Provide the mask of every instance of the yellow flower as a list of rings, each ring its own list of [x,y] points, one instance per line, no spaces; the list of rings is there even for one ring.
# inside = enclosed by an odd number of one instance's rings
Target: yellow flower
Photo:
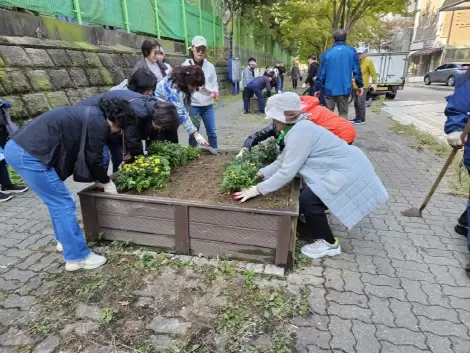
[[[160,164],[161,162],[159,158],[156,158],[155,161],[156,164]]]
[[[154,173],[158,173],[159,169],[160,168],[155,168],[154,171]]]

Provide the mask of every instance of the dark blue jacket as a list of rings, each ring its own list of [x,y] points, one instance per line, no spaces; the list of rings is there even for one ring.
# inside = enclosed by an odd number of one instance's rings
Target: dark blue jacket
[[[454,94],[446,98],[448,102],[445,111],[445,115],[447,116],[447,120],[445,124],[445,133],[448,134],[452,132],[463,130],[469,118],[468,114],[470,111],[470,69],[467,69],[466,73],[462,74],[457,77]],[[464,151],[464,163],[466,168],[470,170],[470,135],[466,143]]]
[[[315,85],[315,91],[319,91],[323,85],[325,96],[333,96],[350,95],[352,91],[352,79],[353,75],[359,89],[363,87],[363,80],[358,55],[355,49],[345,44],[345,42],[340,41],[335,43],[333,47],[328,50],[322,55],[320,68],[319,68]]]
[[[99,106],[101,99],[121,99],[129,101],[130,106],[137,116],[138,117],[138,121],[137,125],[133,125],[128,127],[124,130],[126,142],[126,151],[134,157],[143,154],[142,140],[147,140],[153,129],[151,125],[152,118],[151,118],[153,106],[157,103],[157,99],[151,96],[147,96],[130,90],[112,90],[86,99],[78,104],[81,106]],[[117,134],[110,142],[116,144],[122,145],[121,134]]]
[[[55,169],[62,181],[73,174],[80,150],[80,145],[82,134],[82,129],[87,117],[87,110],[89,110],[87,125],[87,137],[85,147],[85,158],[93,179],[103,183],[109,182],[107,171],[103,166],[103,150],[108,141],[110,131],[109,126],[101,109],[93,107],[74,106],[76,107],[59,107],[49,111],[35,118],[12,135],[11,139],[21,146],[30,154],[49,167]]]
[[[262,90],[266,88],[267,91],[271,91],[271,82],[270,77],[266,76],[262,75],[264,76],[259,76],[254,78],[247,86],[247,87],[254,86]]]

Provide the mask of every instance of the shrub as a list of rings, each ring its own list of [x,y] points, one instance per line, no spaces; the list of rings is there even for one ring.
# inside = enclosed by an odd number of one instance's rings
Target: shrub
[[[186,165],[190,161],[199,157],[200,155],[200,149],[187,146],[181,146],[181,145],[169,142],[153,142],[149,148],[149,153],[152,155],[157,155],[168,160],[171,168]]]
[[[170,164],[166,158],[152,155],[147,157],[141,156],[137,157],[134,163],[130,164],[125,164],[118,175],[116,181],[117,186],[119,190],[127,189],[128,190],[136,190],[137,192],[141,192],[146,189],[153,188],[162,188],[167,186],[169,180],[171,168],[170,169]]]
[[[228,192],[234,192],[252,186],[256,183],[256,175],[260,168],[273,162],[277,156],[277,147],[275,139],[271,139],[259,144],[246,153],[241,157],[235,158],[225,166],[223,174],[223,180],[221,185],[222,189]]]

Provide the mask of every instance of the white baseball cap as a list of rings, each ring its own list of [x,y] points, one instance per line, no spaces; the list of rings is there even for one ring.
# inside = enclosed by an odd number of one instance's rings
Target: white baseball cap
[[[271,119],[276,120],[283,123],[289,124],[293,124],[299,120],[302,113],[302,106],[301,101],[299,95],[293,92],[286,92],[274,95],[267,100],[265,109],[266,119]],[[287,115],[286,112],[292,113]]]
[[[207,42],[205,38],[201,36],[196,36],[192,39],[191,46],[193,46],[198,47],[203,46],[207,47]]]
[[[366,48],[361,46],[362,47],[358,47],[356,50],[358,54],[361,54],[366,52]]]

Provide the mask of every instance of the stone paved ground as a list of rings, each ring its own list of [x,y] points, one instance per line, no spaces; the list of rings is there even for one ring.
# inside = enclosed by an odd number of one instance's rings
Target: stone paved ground
[[[408,125],[413,124],[420,130],[427,132],[441,139],[445,139],[445,135],[443,131],[443,127],[446,119],[443,113],[445,109],[446,103],[445,101],[386,101],[383,110],[387,113],[391,115],[394,119],[402,124]]]
[[[370,114],[367,125],[358,127],[358,137],[356,145],[366,151],[391,195],[388,203],[366,218],[351,231],[347,231],[332,218],[334,233],[341,237],[343,255],[320,261],[290,275],[286,280],[293,290],[300,285],[308,285],[311,292],[309,297],[310,315],[293,320],[297,333],[296,351],[304,353],[331,352],[353,353],[413,353],[417,352],[450,353],[470,353],[470,278],[466,276],[463,268],[470,259],[464,238],[454,233],[453,227],[458,216],[465,207],[464,199],[437,192],[423,218],[407,218],[400,215],[400,210],[419,205],[443,162],[430,154],[409,148],[410,138],[390,133],[385,115]],[[52,273],[63,272],[63,262],[53,250],[51,228],[45,208],[30,191],[0,206],[0,353],[27,352],[19,348],[29,344],[28,352],[60,352],[59,336],[55,333],[42,342],[33,339],[29,333],[14,330],[18,326],[30,322],[38,316],[37,302],[54,282],[47,281]],[[239,147],[248,132],[265,124],[259,117],[238,115],[240,103],[233,103],[218,111],[218,128],[223,146]],[[82,185],[70,185],[75,192]]]

